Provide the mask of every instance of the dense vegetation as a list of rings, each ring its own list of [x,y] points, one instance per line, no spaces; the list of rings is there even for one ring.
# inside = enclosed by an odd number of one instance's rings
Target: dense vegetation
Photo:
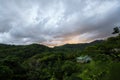
[[[70,44],[58,47],[52,48],[47,47],[42,45],[36,44],[26,45],[22,46],[8,45],[0,44],[0,80],[120,80],[120,75],[119,77],[120,71],[120,35],[116,36],[118,37],[111,37],[106,40],[102,41],[97,41],[90,43],[84,44],[80,44],[70,45]],[[76,58],[80,56],[85,56],[83,55],[87,55],[91,57],[93,59],[88,63],[80,63],[76,62]]]

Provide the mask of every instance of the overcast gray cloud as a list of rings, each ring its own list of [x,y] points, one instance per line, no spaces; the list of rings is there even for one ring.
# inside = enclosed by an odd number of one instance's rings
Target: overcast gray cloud
[[[87,42],[92,40],[104,38],[110,36],[113,27],[120,24],[120,0],[0,0],[0,43],[13,44],[22,44],[41,43],[47,45],[58,45],[68,43],[76,43]]]

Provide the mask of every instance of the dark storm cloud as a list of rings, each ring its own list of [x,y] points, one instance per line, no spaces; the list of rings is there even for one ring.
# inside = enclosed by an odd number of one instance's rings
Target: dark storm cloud
[[[0,0],[0,43],[15,44],[24,44],[37,43],[41,43],[49,45],[57,45],[67,43],[75,43],[91,41],[91,40],[103,38],[110,36],[113,27],[120,24],[120,1],[118,0],[33,0],[5,0]]]

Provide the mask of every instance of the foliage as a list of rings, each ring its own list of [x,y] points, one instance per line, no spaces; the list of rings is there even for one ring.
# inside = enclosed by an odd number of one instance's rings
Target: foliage
[[[71,44],[53,48],[51,48],[41,45],[37,44],[25,45],[21,46],[9,45],[0,44],[0,79],[3,80],[119,80],[120,78],[119,76],[120,72],[120,62],[119,64],[120,58],[120,37],[119,35],[115,37],[111,37],[106,40],[99,41],[95,41],[90,43],[82,44]],[[89,63],[78,63],[76,60],[76,58],[83,55],[87,55],[91,57],[92,59],[93,60]]]
[[[120,33],[119,27],[117,27],[113,28],[113,30],[114,32],[111,34],[116,34]]]

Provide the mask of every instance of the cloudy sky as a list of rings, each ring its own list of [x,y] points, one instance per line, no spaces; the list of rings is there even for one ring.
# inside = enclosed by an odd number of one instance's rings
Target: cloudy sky
[[[55,46],[64,44],[69,43],[78,43],[89,42],[98,39],[107,38],[105,37],[111,36],[112,30],[112,28],[116,26],[116,25],[120,25],[120,0],[0,0],[0,43],[10,44],[14,44],[18,45],[25,44],[38,43],[47,45],[51,46]]]

